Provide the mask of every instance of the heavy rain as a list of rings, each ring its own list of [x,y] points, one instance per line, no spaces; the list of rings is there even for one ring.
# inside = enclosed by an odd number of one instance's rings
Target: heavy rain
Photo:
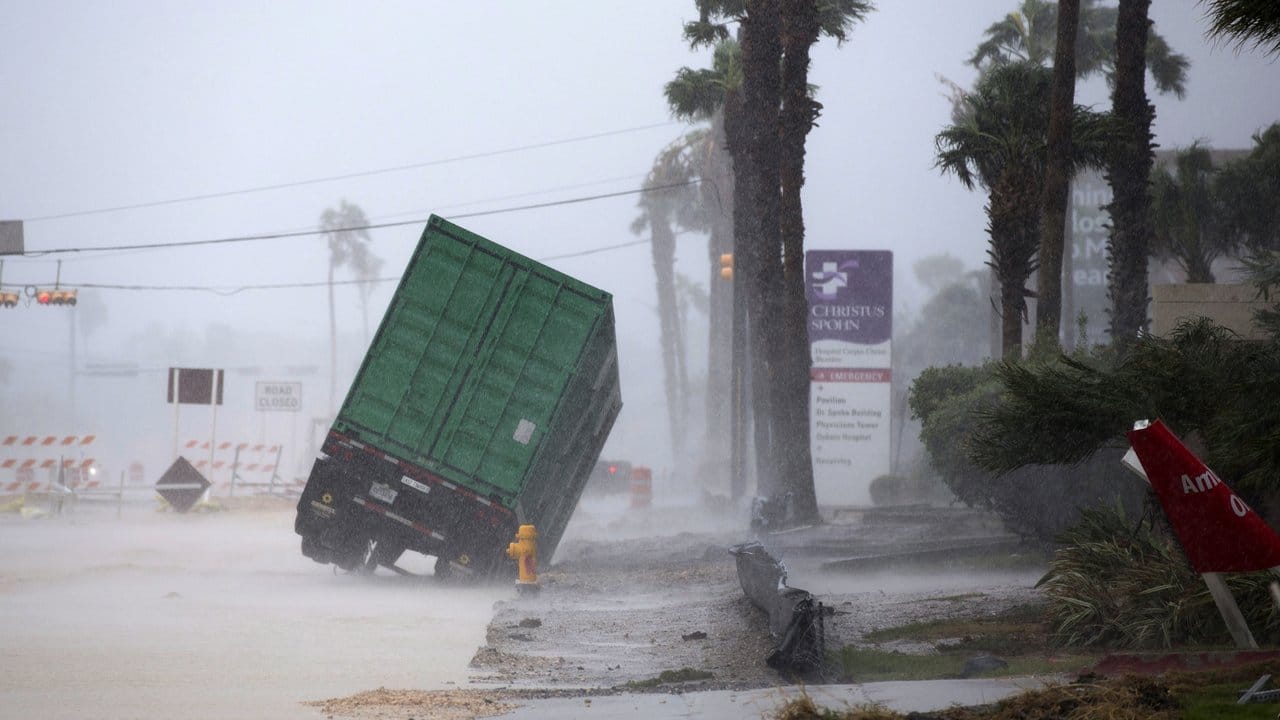
[[[1218,0],[971,0],[963,3],[785,0],[509,3],[195,2],[1,3],[0,266],[0,718],[866,718],[1275,717],[1280,701],[1280,447],[1280,18],[1268,4]]]

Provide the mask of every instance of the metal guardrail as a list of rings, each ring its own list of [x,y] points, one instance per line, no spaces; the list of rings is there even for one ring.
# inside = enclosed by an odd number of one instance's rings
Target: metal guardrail
[[[781,672],[801,677],[822,676],[827,670],[823,605],[807,591],[787,586],[785,569],[781,563],[770,555],[760,543],[755,541],[732,546],[729,551],[735,558],[739,580],[746,596],[768,615],[770,632],[779,644],[766,658],[767,665]]]

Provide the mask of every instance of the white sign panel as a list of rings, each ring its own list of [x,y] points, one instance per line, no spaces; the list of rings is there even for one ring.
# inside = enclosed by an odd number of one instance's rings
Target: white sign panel
[[[807,251],[806,264],[809,304],[809,334],[812,361],[810,395],[810,435],[816,495],[820,506],[870,505],[870,481],[891,470],[891,381],[892,257],[891,251]]]
[[[255,410],[264,412],[275,411],[282,411],[297,412],[301,410],[301,398],[302,382],[257,382],[255,390]]]

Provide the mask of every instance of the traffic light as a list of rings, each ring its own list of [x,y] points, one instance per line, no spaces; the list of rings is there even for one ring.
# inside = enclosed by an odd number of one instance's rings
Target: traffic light
[[[41,305],[67,305],[74,306],[77,302],[77,291],[73,289],[66,289],[56,288],[54,289],[37,289],[35,295],[36,302]]]
[[[0,291],[0,306],[7,308],[11,308],[16,306],[21,298],[19,292]]]
[[[731,253],[720,254],[720,275],[723,279],[732,280],[734,271],[733,264],[733,254]]]

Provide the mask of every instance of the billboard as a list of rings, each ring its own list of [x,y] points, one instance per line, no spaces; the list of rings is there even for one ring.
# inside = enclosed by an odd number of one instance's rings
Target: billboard
[[[1109,323],[1107,291],[1109,216],[1105,208],[1112,200],[1112,190],[1099,171],[1083,171],[1074,178],[1071,185],[1068,235],[1072,246],[1070,286],[1072,290],[1069,304],[1064,297],[1063,324],[1068,330],[1068,336],[1073,337],[1081,312],[1085,315],[1087,339],[1090,344],[1106,342],[1109,336]]]
[[[810,390],[810,439],[818,504],[825,506],[869,505],[871,480],[890,471],[892,290],[892,253],[888,251],[848,250],[815,250],[806,252],[805,271],[809,307],[808,332],[812,360]]]

